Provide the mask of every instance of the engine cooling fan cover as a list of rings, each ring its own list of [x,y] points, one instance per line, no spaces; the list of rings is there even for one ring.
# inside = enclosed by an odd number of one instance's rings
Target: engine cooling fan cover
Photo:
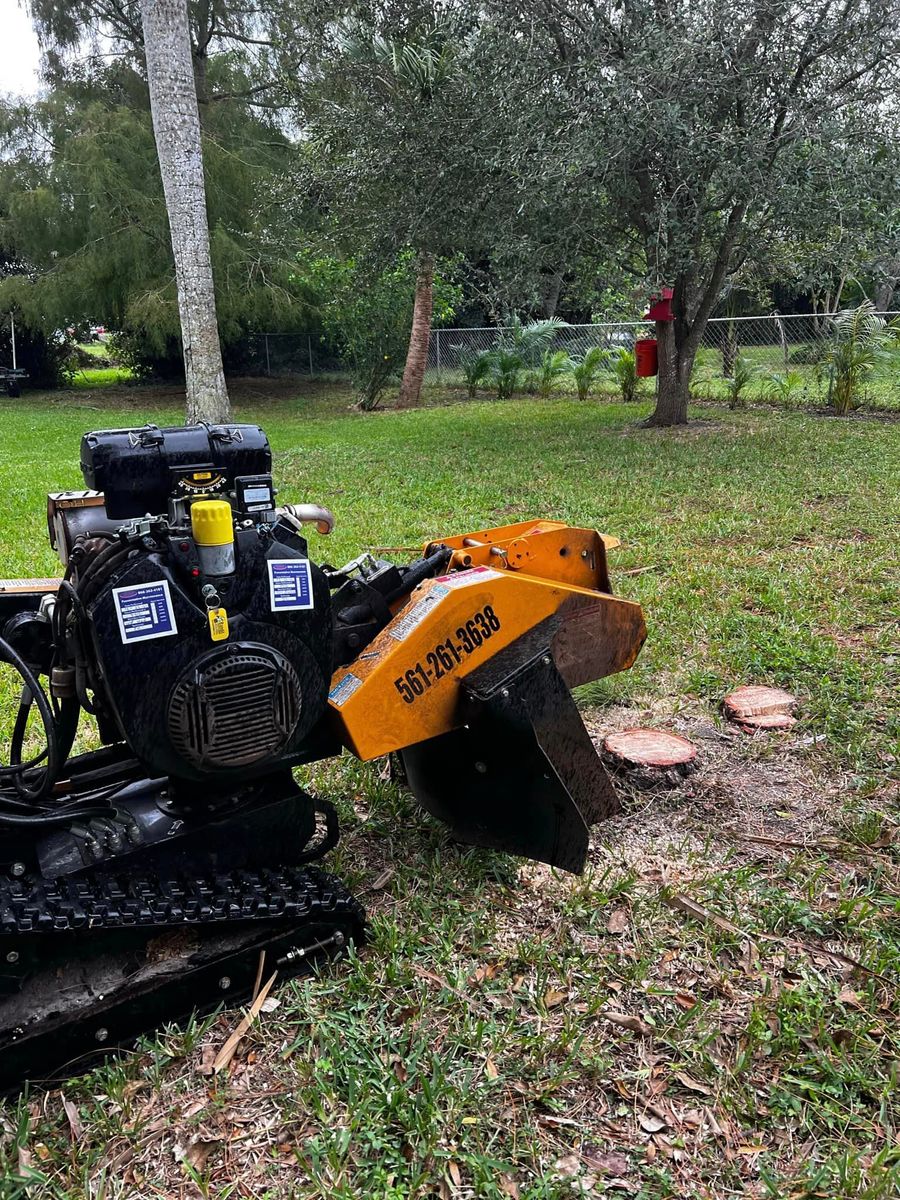
[[[176,752],[190,765],[210,772],[245,767],[278,754],[288,745],[298,726],[303,700],[300,679],[291,662],[275,648],[247,643],[206,655],[192,665],[173,688],[168,710],[168,732]]]

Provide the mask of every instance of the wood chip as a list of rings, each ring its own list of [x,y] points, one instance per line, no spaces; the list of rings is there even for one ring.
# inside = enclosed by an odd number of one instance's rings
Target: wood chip
[[[259,992],[247,1013],[227,1040],[218,1054],[213,1064],[213,1073],[218,1073],[227,1068],[231,1062],[241,1040],[250,1028],[260,1011],[264,1002],[277,978],[277,972],[274,972]]]
[[[619,935],[625,932],[629,926],[629,910],[624,907],[619,907],[612,911],[607,922],[607,932],[614,935]]]
[[[742,936],[748,936],[738,927],[726,919],[712,912],[702,905],[679,893],[673,893],[660,888],[660,898],[670,907],[701,921],[713,924],[722,930]]]

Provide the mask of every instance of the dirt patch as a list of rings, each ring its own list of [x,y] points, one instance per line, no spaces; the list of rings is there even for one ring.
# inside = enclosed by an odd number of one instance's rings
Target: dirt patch
[[[672,864],[672,845],[680,845],[684,861],[702,851],[707,856],[712,838],[716,855],[739,845],[747,837],[761,834],[790,842],[810,841],[833,825],[846,782],[810,757],[810,737],[793,733],[749,733],[726,726],[719,727],[700,715],[661,718],[655,715],[654,726],[692,740],[699,748],[696,770],[676,788],[662,787],[653,793],[631,787],[625,774],[616,779],[626,812],[595,830],[595,841],[606,853],[614,850],[635,865],[662,856]],[[647,714],[633,708],[621,707],[586,713],[586,724],[598,748],[609,733],[647,722]]]

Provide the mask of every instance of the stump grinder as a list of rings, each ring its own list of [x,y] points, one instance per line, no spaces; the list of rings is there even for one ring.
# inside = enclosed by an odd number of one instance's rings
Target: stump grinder
[[[367,553],[338,568],[310,560],[304,525],[329,533],[334,519],[325,507],[277,503],[269,442],[259,426],[232,424],[100,431],[82,438],[81,467],[87,489],[48,496],[48,537],[64,568],[63,577],[0,582],[0,657],[22,689],[0,778],[0,1090],[79,1072],[97,1053],[128,1044],[161,1023],[248,999],[264,971],[289,977],[365,938],[363,910],[338,879],[311,865],[337,844],[338,822],[332,805],[298,788],[291,769],[349,750],[365,761],[390,755],[415,798],[460,840],[580,871],[585,861],[590,825],[616,810],[616,798],[568,689],[630,667],[646,635],[641,608],[612,595],[605,560],[611,538],[543,519],[431,540],[416,560],[400,566]]]

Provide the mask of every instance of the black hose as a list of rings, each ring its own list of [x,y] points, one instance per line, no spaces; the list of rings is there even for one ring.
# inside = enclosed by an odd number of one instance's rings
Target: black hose
[[[73,821],[82,819],[109,816],[111,811],[107,807],[92,809],[84,809],[74,813],[68,812],[50,813],[44,812],[28,815],[5,812],[0,809],[0,827],[6,827],[20,829],[44,829],[66,825],[71,825]]]
[[[19,794],[28,800],[37,801],[47,795],[55,782],[60,767],[58,739],[53,712],[47,697],[34,673],[9,643],[0,636],[0,660],[14,667],[21,677],[40,715],[47,743],[46,751],[28,762],[12,762],[7,766],[0,766],[0,779],[12,778]],[[25,773],[37,767],[46,758],[46,765],[41,771],[39,784],[30,786],[25,780]],[[26,707],[24,699],[16,723],[17,730],[22,722],[22,707]],[[24,724],[20,733],[24,739]],[[28,711],[23,719],[27,721]],[[27,711],[32,705],[27,704]]]

